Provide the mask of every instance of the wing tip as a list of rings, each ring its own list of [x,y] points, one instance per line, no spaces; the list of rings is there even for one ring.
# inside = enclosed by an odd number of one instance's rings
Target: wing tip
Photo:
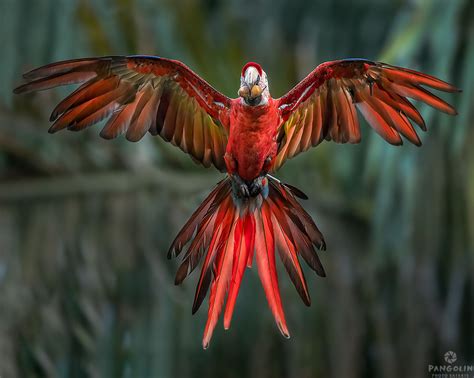
[[[126,133],[126,139],[130,142],[136,143],[137,142],[141,140],[143,136],[138,134],[132,134]]]
[[[419,148],[420,147],[422,146],[422,143],[420,139],[418,138],[419,139],[412,141],[414,140],[410,140],[410,142],[414,145]]]
[[[113,134],[103,130],[101,130],[99,134],[99,136],[106,140],[111,140],[115,138],[116,136],[113,135]],[[168,256],[170,256],[170,252],[168,252]],[[171,259],[171,257],[168,257],[168,259]],[[172,256],[175,257],[176,255]]]
[[[445,113],[452,116],[456,116],[458,115],[458,111],[453,107],[452,106],[446,110],[450,110],[445,112]]]
[[[446,83],[446,87],[442,89],[440,89],[433,87],[432,88],[445,92],[450,93],[461,93],[463,90],[454,85],[447,82],[442,81],[445,85]]]
[[[50,134],[54,134],[60,130],[60,128],[55,127],[58,125],[54,124],[48,129],[48,133]]]
[[[14,88],[12,92],[14,94],[19,94],[23,93],[21,91],[21,86],[17,86],[19,87]]]
[[[25,83],[13,89],[13,94],[24,94],[29,92],[29,83]]]

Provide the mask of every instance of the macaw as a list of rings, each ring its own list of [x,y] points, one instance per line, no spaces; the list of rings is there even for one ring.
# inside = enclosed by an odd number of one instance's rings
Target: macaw
[[[270,309],[283,336],[290,337],[280,295],[275,259],[276,250],[304,304],[310,306],[310,295],[300,263],[300,257],[320,276],[326,276],[316,251],[327,249],[323,235],[297,199],[308,199],[302,191],[272,176],[287,160],[326,140],[338,143],[359,143],[361,135],[356,108],[379,135],[392,145],[401,145],[404,138],[418,146],[422,144],[413,124],[427,130],[423,118],[407,97],[423,102],[447,114],[456,115],[456,109],[424,88],[428,87],[445,92],[459,91],[453,85],[421,72],[363,59],[349,59],[326,62],[317,67],[283,97],[275,99],[271,96],[266,73],[258,63],[246,63],[241,71],[238,97],[232,99],[219,92],[180,61],[151,56],[110,56],[63,61],[40,67],[23,75],[27,82],[15,89],[15,93],[38,91],[69,84],[83,84],[55,107],[51,115],[50,134],[63,129],[79,131],[108,118],[99,135],[109,140],[123,133],[129,141],[138,141],[148,132],[172,143],[205,167],[213,166],[226,174],[192,215],[171,244],[168,257],[175,257],[184,251],[184,256],[174,283],[179,284],[203,261],[192,309],[193,314],[198,310],[210,288],[208,315],[202,342],[207,349],[226,298],[223,318],[224,328],[229,329],[244,271],[256,260],[258,272]]]

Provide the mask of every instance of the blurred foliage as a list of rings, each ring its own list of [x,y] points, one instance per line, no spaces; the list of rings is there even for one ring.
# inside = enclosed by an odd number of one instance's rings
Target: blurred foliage
[[[172,377],[204,376],[315,377],[427,377],[429,364],[440,364],[445,351],[454,349],[460,362],[474,363],[474,151],[469,144],[474,137],[474,2],[470,0],[343,0],[331,1],[103,0],[3,0],[0,4],[0,45],[3,49],[0,76],[0,377]],[[330,250],[322,256],[329,277],[322,280],[307,272],[314,305],[306,309],[282,271],[280,281],[292,339],[284,340],[277,331],[254,273],[247,270],[232,327],[227,333],[217,328],[210,350],[202,351],[200,342],[206,311],[190,316],[196,276],[192,276],[181,288],[172,285],[177,262],[164,259],[172,237],[220,175],[195,166],[189,159],[157,138],[147,137],[137,144],[99,139],[96,127],[79,134],[65,132],[54,136],[46,134],[48,113],[69,88],[16,98],[10,94],[24,70],[56,60],[95,55],[137,53],[179,58],[230,97],[237,91],[241,66],[250,59],[261,63],[269,76],[272,94],[277,98],[322,61],[355,56],[406,66],[438,76],[463,88],[463,94],[444,97],[456,105],[460,115],[454,119],[422,106],[430,132],[422,136],[424,147],[391,147],[365,127],[362,144],[353,147],[326,143],[288,163],[280,175],[306,191],[312,199],[304,203],[325,234]]]

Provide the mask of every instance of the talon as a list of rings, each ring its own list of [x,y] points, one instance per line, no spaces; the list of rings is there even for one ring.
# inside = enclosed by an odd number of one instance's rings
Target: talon
[[[266,176],[260,176],[255,179],[249,183],[243,180],[237,175],[232,175],[232,179],[233,192],[235,196],[239,198],[246,199],[252,197],[258,197],[261,193],[265,199],[268,195],[268,182]]]
[[[243,198],[248,198],[250,195],[249,189],[247,185],[245,184],[241,184],[239,188],[240,189],[240,193]]]
[[[254,181],[250,187],[250,196],[255,197],[261,192],[261,185],[257,185]]]
[[[264,190],[267,183],[266,179],[264,176],[260,176],[253,181],[250,186],[250,195],[253,197],[255,197],[259,195]]]
[[[250,195],[249,188],[246,182],[243,180],[237,175],[231,175],[232,179],[232,183],[234,195],[239,198],[248,198]]]

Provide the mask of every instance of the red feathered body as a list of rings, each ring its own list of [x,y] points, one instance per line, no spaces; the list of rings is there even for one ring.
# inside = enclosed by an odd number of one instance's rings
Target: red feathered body
[[[232,100],[230,118],[230,131],[228,144],[226,150],[226,158],[227,168],[229,173],[236,173],[244,180],[251,181],[260,175],[264,167],[265,161],[269,156],[272,158],[276,155],[277,147],[276,136],[280,119],[279,111],[277,107],[277,102],[270,97],[267,104],[259,106],[247,106],[240,98]]]

